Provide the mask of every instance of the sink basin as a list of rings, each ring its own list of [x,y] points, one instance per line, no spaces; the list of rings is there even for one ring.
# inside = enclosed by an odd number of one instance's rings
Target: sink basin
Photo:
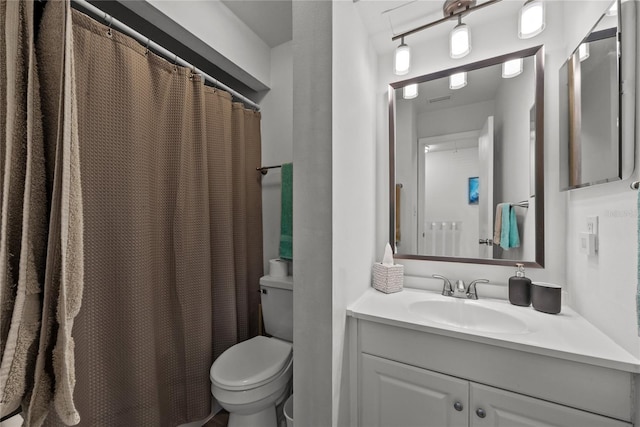
[[[414,302],[409,305],[409,311],[427,320],[446,325],[483,332],[496,333],[519,334],[525,334],[531,332],[523,321],[512,315],[495,309],[480,305],[477,301],[471,301],[453,298],[447,301],[435,300]]]

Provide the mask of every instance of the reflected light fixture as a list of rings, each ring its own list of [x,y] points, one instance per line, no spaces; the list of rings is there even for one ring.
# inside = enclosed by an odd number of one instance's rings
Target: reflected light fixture
[[[471,39],[469,27],[466,24],[462,23],[462,15],[458,15],[458,24],[453,29],[450,34],[450,57],[454,59],[462,58],[470,53],[471,47]]]
[[[394,64],[394,73],[397,75],[404,75],[409,72],[410,66],[411,54],[409,46],[404,43],[404,37],[401,38],[401,44],[397,47],[395,51]]]
[[[502,78],[511,78],[517,76],[523,72],[523,58],[516,58],[516,59],[505,61],[502,65]]]
[[[618,7],[617,2],[616,0],[608,10],[607,9],[606,15],[609,16],[613,16],[617,15]]]
[[[413,99],[417,97],[418,95],[418,85],[414,83],[415,84],[410,84],[403,87],[403,98],[406,99]]]
[[[454,90],[464,88],[467,84],[467,73],[465,72],[462,72],[450,75],[450,79],[449,85],[450,89]]]
[[[527,0],[520,10],[519,17],[519,31],[518,35],[520,39],[525,39],[533,37],[541,33],[545,27],[545,5],[543,0]]]
[[[578,50],[579,58],[580,62],[582,62],[587,59],[588,59],[590,55],[589,50],[589,44],[587,43],[581,43]]]

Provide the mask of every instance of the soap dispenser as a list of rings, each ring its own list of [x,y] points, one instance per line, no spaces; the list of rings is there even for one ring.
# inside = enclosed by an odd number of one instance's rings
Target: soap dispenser
[[[531,280],[525,276],[524,265],[520,263],[516,264],[517,268],[516,275],[509,278],[509,300],[511,304],[521,306],[529,306],[531,302]]]

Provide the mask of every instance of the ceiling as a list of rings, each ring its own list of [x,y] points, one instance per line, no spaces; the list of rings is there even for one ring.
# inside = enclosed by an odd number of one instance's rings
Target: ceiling
[[[442,7],[445,0],[356,0],[355,5],[378,53],[385,53],[394,49],[398,43],[390,41],[393,36],[443,17]],[[230,10],[271,48],[292,40],[292,0],[221,0]],[[504,0],[496,4],[465,16],[464,21],[470,25],[478,25],[497,20],[507,15],[515,16],[525,0]],[[450,25],[442,24],[410,36],[410,40],[418,41],[448,33],[455,24],[453,20]],[[479,5],[488,0],[478,0]]]
[[[292,40],[292,0],[221,0],[225,5],[257,35],[270,47],[272,48],[288,41]]]

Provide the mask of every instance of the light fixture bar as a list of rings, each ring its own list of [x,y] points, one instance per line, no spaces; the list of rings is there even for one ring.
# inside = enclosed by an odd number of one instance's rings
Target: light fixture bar
[[[434,26],[448,21],[459,16],[462,16],[473,11],[483,8],[502,1],[503,0],[490,0],[475,6],[470,7],[459,12],[452,14],[440,19],[424,25],[420,26],[397,35],[392,37],[392,42],[402,38],[410,35],[424,30]]]

